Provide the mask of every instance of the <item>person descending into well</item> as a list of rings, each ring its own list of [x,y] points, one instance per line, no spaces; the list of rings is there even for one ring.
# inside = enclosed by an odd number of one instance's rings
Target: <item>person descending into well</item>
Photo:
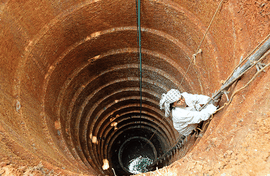
[[[160,102],[160,109],[164,109],[165,111],[165,117],[168,117],[171,110],[172,119],[174,127],[179,133],[185,136],[187,136],[193,132],[196,128],[198,124],[199,123],[208,119],[217,109],[217,107],[211,103],[207,104],[200,112],[199,109],[210,100],[210,97],[204,95],[190,94],[186,92],[181,93],[176,89],[172,89],[166,93],[162,94],[162,96]]]

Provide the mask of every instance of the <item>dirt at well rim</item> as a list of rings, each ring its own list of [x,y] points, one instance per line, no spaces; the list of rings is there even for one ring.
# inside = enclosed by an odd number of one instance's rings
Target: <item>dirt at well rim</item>
[[[179,136],[173,127],[171,119],[164,117],[164,112],[158,108],[161,95],[174,87],[182,91],[211,96],[222,84],[242,58],[248,55],[270,32],[270,0],[224,0],[200,48],[203,52],[196,56],[196,62],[191,62],[192,56],[196,51],[220,2],[216,0],[212,1],[146,0],[141,2],[142,50],[142,114],[140,114],[139,64],[138,55],[136,1],[108,0],[77,0],[41,1],[29,0],[21,1],[5,0],[0,3],[0,98],[0,175],[113,175],[113,167],[118,175],[128,175],[127,171],[121,169],[118,155],[120,147],[131,139],[139,139],[154,147],[155,155],[161,156],[173,145]],[[236,94],[231,104],[217,113],[197,138],[189,138],[183,151],[179,152],[162,164],[162,168],[141,174],[146,176],[157,175],[270,175],[270,93],[269,68],[266,68],[248,87]],[[255,68],[244,75],[230,91],[229,95],[246,84],[256,72]],[[109,170],[103,170],[104,158],[109,162]],[[226,98],[222,96],[221,105],[226,102]],[[263,61],[269,63],[269,56]],[[191,64],[186,76],[187,67]]]

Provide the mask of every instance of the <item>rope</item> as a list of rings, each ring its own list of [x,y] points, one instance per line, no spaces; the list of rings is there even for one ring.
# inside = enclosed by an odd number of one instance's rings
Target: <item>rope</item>
[[[187,74],[192,63],[196,64],[195,63],[196,55],[202,52],[202,50],[200,48],[210,28],[213,22],[214,18],[215,18],[217,13],[221,6],[223,2],[223,0],[221,0],[211,20],[203,37],[200,43],[197,48],[196,53],[192,55],[193,60],[191,61],[190,62],[190,63],[185,74],[182,79],[180,83],[181,86],[182,84],[182,83]]]
[[[155,131],[151,137],[150,136],[149,142],[155,134]]]
[[[137,21],[137,27],[138,39],[137,37],[139,48],[139,81],[140,87],[139,85],[140,99],[140,124],[141,122],[142,105],[142,61],[141,44],[141,16],[140,18],[141,10],[141,4],[140,0],[136,1],[136,5]]]
[[[151,141],[151,140],[155,134],[155,131],[153,134],[148,140]],[[146,144],[142,147],[144,148],[147,144]]]
[[[201,45],[205,38],[207,33],[208,33],[209,30],[215,17],[223,2],[223,0],[221,0],[213,16],[207,29],[203,37],[203,38],[200,43],[196,51],[196,54],[198,52],[201,46]]]

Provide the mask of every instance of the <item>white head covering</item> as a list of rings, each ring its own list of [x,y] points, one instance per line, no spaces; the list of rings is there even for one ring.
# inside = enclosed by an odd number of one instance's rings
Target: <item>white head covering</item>
[[[170,112],[170,104],[180,99],[181,95],[180,91],[179,91],[175,89],[171,89],[171,90],[166,93],[168,94],[163,93],[165,94],[162,94],[160,102],[160,109],[165,109],[165,117],[168,117]],[[164,103],[164,108],[163,106]]]

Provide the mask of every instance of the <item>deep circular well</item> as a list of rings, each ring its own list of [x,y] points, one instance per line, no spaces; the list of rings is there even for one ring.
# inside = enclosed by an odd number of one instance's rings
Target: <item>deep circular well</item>
[[[2,128],[27,154],[19,156],[30,163],[34,161],[41,161],[70,173],[99,174],[113,174],[111,167],[114,167],[117,173],[125,173],[124,169],[119,166],[118,155],[122,144],[131,139],[137,139],[138,143],[144,141],[158,157],[167,151],[175,142],[179,135],[174,129],[170,118],[164,118],[164,112],[159,109],[159,101],[162,94],[173,88],[191,93],[211,95],[215,90],[219,89],[221,80],[225,80],[243,55],[247,54],[255,45],[253,36],[247,38],[251,33],[239,10],[240,5],[236,2],[224,2],[201,46],[202,52],[196,56],[196,62],[192,63],[192,55],[196,53],[219,2],[205,1],[184,1],[164,0],[160,1],[152,0],[142,1],[141,7],[142,43],[142,105],[140,109],[140,97],[138,45],[136,5],[136,1],[122,0],[110,1],[106,0],[84,1],[50,1],[38,2],[34,0],[26,1],[9,1],[1,4],[1,76],[0,80],[2,103]],[[110,169],[102,170],[103,159],[109,159]],[[33,161],[26,159],[28,155],[32,157]],[[260,38],[266,35],[262,31]],[[129,150],[125,148],[124,153]]]
[[[143,137],[136,137],[138,136],[130,138],[123,143],[119,149],[118,154],[118,160],[113,157],[111,157],[112,165],[115,165],[112,167],[118,170],[122,170],[125,171],[129,173],[130,171],[129,167],[130,163],[136,159],[137,158],[143,157],[144,158],[148,158],[153,161],[156,159],[157,159],[157,152],[154,145],[153,145],[151,141]],[[121,169],[120,169],[118,165],[119,165],[120,163]],[[124,171],[123,174],[125,174]]]

